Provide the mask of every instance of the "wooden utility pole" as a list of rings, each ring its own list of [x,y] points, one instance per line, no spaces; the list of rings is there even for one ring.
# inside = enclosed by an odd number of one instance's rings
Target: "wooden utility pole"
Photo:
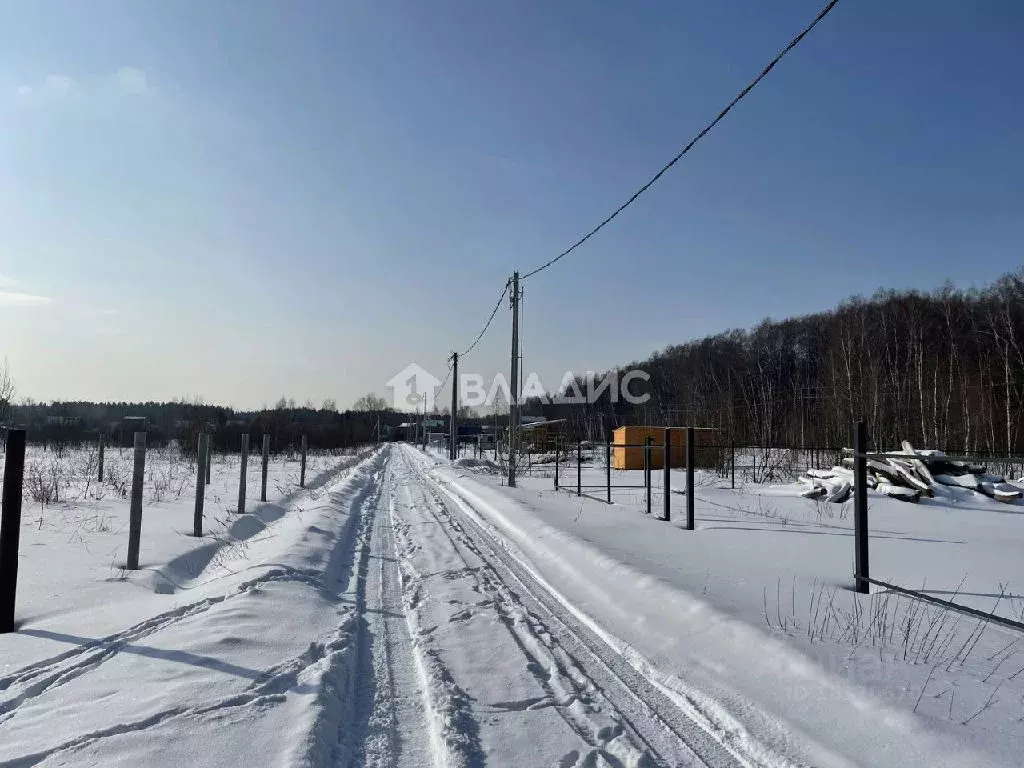
[[[509,427],[508,444],[509,452],[508,475],[508,487],[516,487],[516,452],[518,448],[518,431],[519,421],[518,398],[519,366],[519,275],[518,271],[513,273],[511,302],[512,310],[512,333],[511,366]]]

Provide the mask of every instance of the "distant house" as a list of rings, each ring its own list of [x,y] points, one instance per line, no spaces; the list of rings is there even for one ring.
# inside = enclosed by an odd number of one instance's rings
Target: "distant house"
[[[522,423],[520,427],[521,440],[523,447],[533,450],[553,450],[557,442],[564,442],[566,419],[545,420],[541,418]]]

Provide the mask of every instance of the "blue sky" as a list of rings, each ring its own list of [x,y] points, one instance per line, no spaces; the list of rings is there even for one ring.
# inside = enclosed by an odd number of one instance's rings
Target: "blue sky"
[[[347,405],[412,361],[443,375],[446,353],[471,343],[512,269],[528,270],[562,250],[628,196],[715,114],[821,8],[818,0],[699,2],[94,2],[4,2],[0,51],[0,355],[6,355],[21,395],[42,399],[160,399],[187,396],[249,408],[286,396]],[[1024,5],[1014,1],[842,0],[834,11],[728,118],[636,205],[580,251],[524,284],[523,365],[554,385],[565,370],[599,369],[645,357],[663,346],[724,329],[832,307],[845,297],[877,288],[983,284],[1020,265],[1024,202]],[[508,366],[509,314],[505,308],[465,366],[490,376]]]

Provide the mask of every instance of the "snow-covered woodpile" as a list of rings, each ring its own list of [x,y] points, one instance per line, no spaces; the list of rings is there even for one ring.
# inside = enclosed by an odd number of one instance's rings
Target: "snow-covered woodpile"
[[[907,442],[903,442],[901,451],[886,452],[888,457],[867,459],[867,486],[877,492],[902,501],[917,502],[922,496],[943,497],[952,495],[948,488],[963,488],[1009,504],[1022,496],[1021,488],[1006,482],[1004,477],[990,473],[984,465],[949,458],[944,452],[935,450],[916,450]],[[828,470],[809,469],[799,480],[807,486],[801,495],[807,498],[817,498],[840,504],[850,498],[854,485],[853,456],[843,459],[843,466],[835,466]]]

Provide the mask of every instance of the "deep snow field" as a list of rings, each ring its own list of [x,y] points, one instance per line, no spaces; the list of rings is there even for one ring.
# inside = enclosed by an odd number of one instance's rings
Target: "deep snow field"
[[[896,717],[914,714],[913,727],[931,729],[998,753],[1011,764],[1022,764],[1024,752],[1024,633],[875,587],[869,597],[853,593],[853,500],[839,505],[800,497],[801,484],[760,484],[738,481],[734,491],[727,477],[696,471],[696,531],[685,531],[685,470],[672,470],[672,522],[661,522],[663,470],[652,472],[652,516],[645,515],[645,489],[613,487],[643,484],[643,472],[612,471],[612,506],[605,502],[603,455],[582,468],[583,496],[576,496],[576,458],[560,467],[560,491],[553,491],[553,467],[520,478],[517,489],[507,489],[504,472],[489,462],[461,458],[459,471],[519,501],[532,515],[515,520],[534,542],[546,541],[551,559],[568,558],[569,551],[633,586],[618,590],[631,608],[623,617],[625,639],[640,637],[662,623],[679,630],[677,648],[665,631],[666,654],[681,659],[674,663],[716,667],[716,676],[747,692],[781,712],[804,709],[813,724],[819,690],[842,684],[871,698],[850,700],[852,707],[883,705]],[[908,504],[869,491],[871,575],[876,578],[1024,623],[1024,503],[1003,504],[968,490],[948,488],[944,497]],[[764,675],[763,663],[787,670],[788,683]],[[787,652],[773,659],[774,641],[782,641]],[[625,626],[634,620],[640,628],[631,633]]]
[[[156,592],[173,592],[178,585],[215,572],[218,566],[241,552],[257,538],[261,530],[285,511],[282,505],[299,492],[300,459],[298,453],[271,455],[268,468],[267,505],[260,505],[261,455],[250,451],[246,483],[247,511],[256,513],[240,517],[234,514],[238,503],[240,455],[213,453],[204,507],[204,540],[192,537],[196,479],[195,457],[185,457],[175,445],[147,450],[139,574],[129,574],[125,569],[133,460],[133,448],[106,447],[103,484],[96,481],[98,455],[95,446],[54,452],[31,444],[26,451],[19,567],[18,616],[21,621],[37,620],[51,614],[101,610],[109,599],[122,600],[126,591],[116,585],[126,583]],[[331,476],[323,473],[353,458],[312,451],[307,456],[307,484],[315,501],[318,488]],[[5,456],[0,452],[0,479]]]

